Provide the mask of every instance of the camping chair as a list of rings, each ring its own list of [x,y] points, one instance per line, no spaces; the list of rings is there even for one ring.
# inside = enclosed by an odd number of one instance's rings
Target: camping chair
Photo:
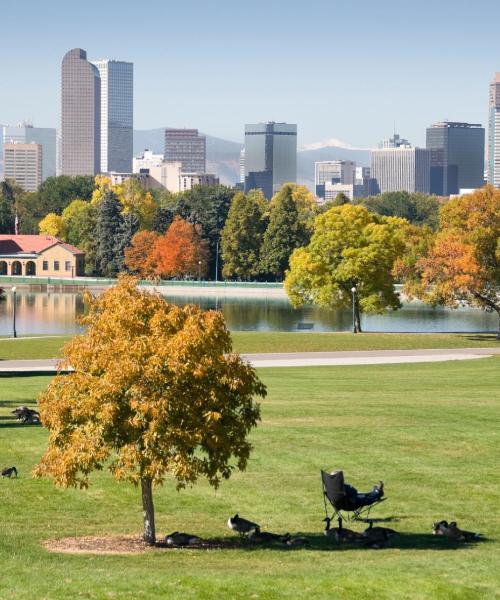
[[[368,520],[369,513],[372,507],[387,499],[385,497],[374,499],[363,498],[363,495],[356,499],[350,498],[347,494],[345,488],[343,472],[339,471],[330,474],[321,470],[322,483],[326,517],[328,518],[327,498],[334,510],[331,519],[338,517],[347,521],[354,520]],[[364,513],[366,518],[361,518]],[[352,516],[348,513],[352,513]]]

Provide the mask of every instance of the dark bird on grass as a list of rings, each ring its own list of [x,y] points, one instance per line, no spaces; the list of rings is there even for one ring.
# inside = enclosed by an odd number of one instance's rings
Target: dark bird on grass
[[[288,533],[284,535],[274,533],[270,532],[262,532],[258,526],[249,532],[248,537],[249,540],[254,543],[268,543],[279,542],[286,543],[290,536]]]
[[[193,545],[201,542],[202,540],[198,536],[182,532],[176,531],[166,536],[165,540],[167,545],[174,546],[184,546]]]
[[[310,542],[307,538],[299,536],[290,536],[287,534],[288,537],[284,540],[287,545],[291,547],[305,547],[310,545]]]
[[[338,526],[336,530],[331,530],[330,525],[331,519],[328,517],[323,520],[326,521],[326,527],[325,525],[324,535],[328,537],[334,537],[337,542],[344,543],[355,543],[362,542],[364,538],[363,534],[356,532],[352,530],[343,528],[341,518],[338,519]],[[333,533],[329,532],[333,531]]]
[[[373,526],[373,520],[369,520],[369,527],[365,530],[363,536],[371,538],[375,540],[377,536],[391,538],[399,533],[392,529],[379,526]]]
[[[11,478],[12,475],[15,474],[16,479],[18,475],[18,472],[15,466],[11,466],[13,467],[9,467],[2,470],[2,476],[5,477]]]
[[[255,523],[240,517],[237,513],[234,516],[229,518],[227,522],[228,527],[233,530],[237,532],[241,535],[248,534],[250,531],[258,529],[260,530],[260,526]]]
[[[444,536],[457,541],[476,541],[482,538],[481,534],[459,529],[455,521],[449,523],[445,520],[433,524],[433,534],[436,535]]]

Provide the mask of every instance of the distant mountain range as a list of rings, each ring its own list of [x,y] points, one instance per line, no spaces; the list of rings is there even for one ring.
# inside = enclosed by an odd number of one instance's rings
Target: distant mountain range
[[[336,139],[332,139],[325,142],[307,145],[298,150],[298,171],[297,175],[298,183],[306,185],[313,191],[314,185],[314,162],[324,160],[353,160],[360,166],[368,166],[370,162],[370,150],[352,147]],[[235,142],[207,135],[207,171],[218,173],[222,184],[233,185],[239,181],[239,162],[240,152],[243,145]],[[140,154],[145,148],[157,153],[164,153],[164,134],[165,128],[146,130],[134,130],[134,154]]]

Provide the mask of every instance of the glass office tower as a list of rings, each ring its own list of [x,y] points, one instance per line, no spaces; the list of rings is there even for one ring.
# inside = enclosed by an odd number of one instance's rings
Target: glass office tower
[[[274,194],[287,182],[295,183],[297,175],[297,125],[293,124],[269,122],[268,123],[252,124],[245,125],[245,191],[260,188],[267,199],[271,199]]]
[[[102,173],[113,172],[127,173],[132,172],[133,146],[133,63],[106,59],[91,62],[99,71],[101,83],[101,130],[100,169]]]
[[[500,188],[500,73],[496,72],[494,80],[490,83],[489,104],[489,119],[488,142],[488,183]]]
[[[427,129],[426,146],[431,152],[431,193],[441,196],[448,196],[452,194],[458,194],[460,189],[473,189],[482,187],[484,183],[484,169],[485,129],[479,124],[443,121],[433,125]]]

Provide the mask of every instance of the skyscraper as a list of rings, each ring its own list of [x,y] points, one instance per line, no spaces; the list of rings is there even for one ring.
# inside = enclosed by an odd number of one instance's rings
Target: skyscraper
[[[377,189],[378,193],[402,191],[429,193],[430,189],[430,150],[406,146],[383,148],[373,150],[371,160],[371,177],[376,180]]]
[[[30,143],[12,142],[3,144],[4,156],[4,178],[13,180],[21,186],[26,192],[36,192],[42,181],[42,145],[34,142]]]
[[[62,60],[61,81],[61,170],[63,175],[93,175],[100,172],[100,134],[101,90],[99,70],[87,60],[87,55],[85,51],[79,48],[68,51]]]
[[[206,169],[206,140],[205,136],[200,136],[197,129],[167,129],[165,132],[165,148],[164,157],[165,161],[180,161],[182,164],[182,171],[193,173],[205,173]]]
[[[297,167],[297,125],[293,124],[269,122],[268,123],[250,124],[245,125],[245,191],[256,188],[261,188],[266,198],[270,199],[287,182],[296,183]]]
[[[496,72],[494,80],[490,83],[489,100],[489,113],[488,136],[488,182],[496,187],[500,187],[500,72]]]
[[[484,128],[478,124],[444,121],[433,125],[427,129],[426,146],[431,152],[430,192],[442,196],[448,196],[452,194],[458,194],[460,189],[474,189],[484,186],[484,156],[485,134]]]
[[[42,181],[51,176],[56,176],[56,129],[34,127],[31,123],[23,122],[15,126],[4,126],[2,144],[19,142],[17,143],[27,144],[34,142],[42,145]]]
[[[101,137],[100,142],[100,172],[131,172],[133,155],[133,63],[107,59],[90,62],[98,69],[100,75],[101,89],[100,124]]]

